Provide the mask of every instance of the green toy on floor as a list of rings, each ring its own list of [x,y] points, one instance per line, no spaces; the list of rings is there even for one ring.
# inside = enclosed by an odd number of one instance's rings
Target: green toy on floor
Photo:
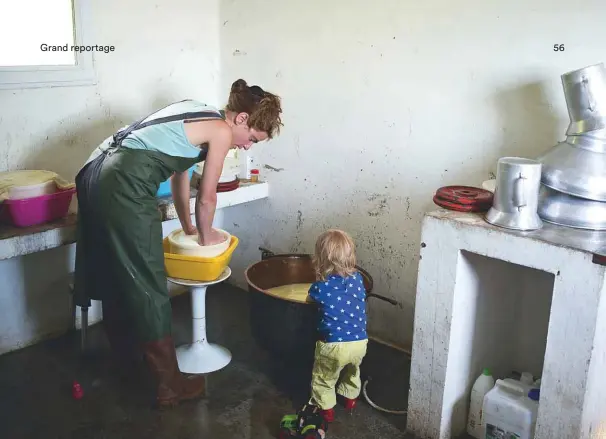
[[[280,422],[280,429],[278,435],[278,439],[289,439],[293,438],[300,439],[325,439],[328,428],[328,424],[322,415],[321,411],[318,407],[307,404],[296,414],[285,415]]]

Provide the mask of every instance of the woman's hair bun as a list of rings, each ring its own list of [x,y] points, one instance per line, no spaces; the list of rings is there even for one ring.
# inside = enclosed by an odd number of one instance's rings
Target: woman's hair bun
[[[254,86],[249,87],[250,92],[254,95],[260,98],[264,97],[265,96],[265,92],[261,87],[257,85],[252,85]]]
[[[281,118],[282,111],[280,98],[257,85],[249,86],[244,79],[238,79],[231,85],[231,90],[225,110],[236,113],[246,113],[250,116],[247,121],[249,127],[261,132],[266,132],[269,139],[278,134],[282,125]]]
[[[243,79],[238,79],[232,84],[231,91],[233,93],[240,93],[248,90],[249,86],[248,88],[247,82]]]

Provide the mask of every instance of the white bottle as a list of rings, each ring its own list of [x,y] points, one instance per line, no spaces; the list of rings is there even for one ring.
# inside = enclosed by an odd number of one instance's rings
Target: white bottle
[[[249,180],[251,177],[251,171],[253,168],[254,160],[252,156],[249,152],[245,152],[239,151],[240,166],[240,170],[239,175],[240,179],[244,179]]]
[[[485,395],[494,387],[495,381],[489,369],[485,368],[480,376],[476,380],[472,388],[471,395],[467,429],[468,434],[477,439],[483,439],[483,434],[484,430],[483,425],[483,404]]]

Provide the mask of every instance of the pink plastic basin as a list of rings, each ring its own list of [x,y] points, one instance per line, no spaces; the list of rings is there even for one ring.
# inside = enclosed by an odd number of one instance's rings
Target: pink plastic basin
[[[56,220],[66,216],[73,196],[76,190],[75,188],[64,190],[59,190],[54,193],[26,199],[9,199],[4,201],[0,206],[0,217],[4,223],[8,223],[16,227],[27,227],[42,224]]]

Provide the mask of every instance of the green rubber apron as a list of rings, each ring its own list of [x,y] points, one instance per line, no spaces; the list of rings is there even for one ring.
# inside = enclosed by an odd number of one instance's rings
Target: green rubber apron
[[[107,300],[118,303],[126,321],[133,322],[134,335],[142,342],[157,340],[171,333],[171,309],[164,262],[161,216],[156,195],[159,185],[176,172],[183,172],[206,158],[207,146],[202,146],[200,156],[193,158],[174,157],[157,151],[130,149],[121,145],[124,138],[133,131],[154,124],[190,119],[222,119],[221,115],[211,112],[192,112],[145,121],[149,116],[117,133],[111,146],[82,169],[76,178],[77,195],[79,207],[78,212],[74,297],[78,306],[90,306],[90,300]]]

